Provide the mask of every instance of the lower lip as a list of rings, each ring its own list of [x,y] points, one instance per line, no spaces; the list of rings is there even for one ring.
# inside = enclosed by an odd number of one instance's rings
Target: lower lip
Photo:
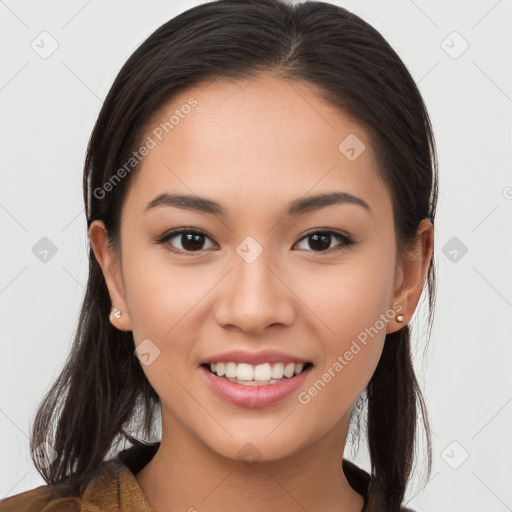
[[[221,398],[237,406],[253,408],[267,406],[278,402],[291,394],[299,388],[304,382],[312,367],[310,366],[299,374],[275,384],[252,386],[247,386],[232,382],[224,378],[217,376],[202,366],[199,366],[200,370],[215,393]]]

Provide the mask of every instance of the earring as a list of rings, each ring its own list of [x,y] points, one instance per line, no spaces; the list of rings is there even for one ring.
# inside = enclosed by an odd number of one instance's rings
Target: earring
[[[398,322],[403,322],[404,320],[404,315],[400,314],[396,317],[396,318]]]
[[[117,309],[113,307],[112,306],[113,316],[117,319],[121,317],[122,311]]]

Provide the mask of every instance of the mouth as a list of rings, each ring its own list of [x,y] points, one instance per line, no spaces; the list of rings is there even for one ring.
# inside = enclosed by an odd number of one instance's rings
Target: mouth
[[[310,362],[304,363],[266,363],[255,365],[245,363],[225,362],[217,362],[213,363],[204,363],[199,365],[209,372],[214,375],[236,384],[244,386],[265,386],[278,384],[284,382],[297,376],[308,370],[314,365]]]
[[[285,363],[275,362],[269,362],[253,365],[246,363],[236,363],[232,361],[225,362],[217,360],[216,362],[209,362],[201,364],[198,368],[208,387],[221,399],[238,407],[249,408],[265,407],[280,402],[291,395],[304,385],[314,365],[310,362],[295,362],[289,361]]]

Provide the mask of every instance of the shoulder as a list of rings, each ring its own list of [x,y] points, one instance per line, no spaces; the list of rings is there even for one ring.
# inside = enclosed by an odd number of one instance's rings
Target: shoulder
[[[0,512],[80,512],[85,504],[90,505],[98,500],[107,505],[117,505],[115,498],[117,487],[118,465],[111,462],[103,462],[98,468],[95,477],[91,479],[87,485],[81,487],[79,492],[73,495],[63,496],[58,491],[59,485],[43,485],[0,500]]]
[[[0,512],[41,512],[46,509],[47,505],[51,503],[56,497],[53,487],[49,485],[43,485],[0,500]],[[52,509],[56,512],[59,510],[58,508]],[[68,506],[67,510],[71,511],[72,509]]]

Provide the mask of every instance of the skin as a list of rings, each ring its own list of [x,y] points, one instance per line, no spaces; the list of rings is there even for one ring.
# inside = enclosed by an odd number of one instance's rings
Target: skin
[[[341,467],[351,408],[368,383],[380,358],[386,334],[400,329],[411,319],[420,297],[433,249],[433,226],[427,219],[419,224],[416,248],[400,258],[396,251],[391,195],[376,171],[376,161],[367,132],[318,96],[312,84],[290,82],[276,76],[264,75],[247,82],[216,81],[184,91],[150,122],[147,134],[193,96],[199,103],[144,159],[132,178],[122,209],[120,256],[106,244],[105,229],[100,220],[92,223],[89,234],[95,255],[103,270],[113,305],[124,312],[119,319],[109,318],[118,329],[132,331],[136,346],[149,337],[161,353],[144,371],[162,401],[162,445],[153,459],[135,477],[154,508],[161,512],[185,511],[193,507],[201,511],[269,511],[296,510],[361,512],[364,498],[349,486]],[[393,302],[401,302],[405,322],[399,323],[394,316],[306,406],[300,403],[295,392],[277,404],[259,408],[246,408],[227,403],[214,394],[197,370],[201,360],[236,347],[250,351],[272,348],[307,359],[315,365],[300,391],[307,390],[351,345],[361,331],[375,324],[380,314],[389,311]],[[319,192],[345,191],[366,201],[372,212],[353,204],[337,204],[295,217],[281,217],[286,202]],[[145,205],[163,191],[192,194],[218,201],[229,213],[224,217],[161,205],[144,213]],[[357,242],[338,251],[323,251],[305,234],[324,228],[348,233]],[[184,256],[168,249],[184,250],[182,235],[160,244],[153,241],[180,226],[203,231],[208,235]],[[350,134],[355,134],[367,147],[355,161],[349,161],[337,146]],[[264,252],[249,264],[235,250],[248,235],[255,239]],[[237,453],[249,442],[257,448],[258,463],[246,464]],[[324,247],[343,247],[343,241],[333,236]]]

